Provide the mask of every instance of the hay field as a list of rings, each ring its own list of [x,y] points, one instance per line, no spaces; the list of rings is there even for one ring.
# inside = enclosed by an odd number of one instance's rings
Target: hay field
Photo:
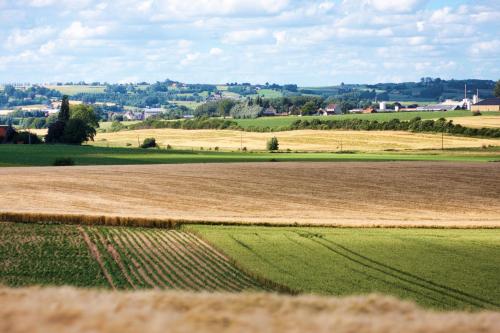
[[[67,288],[34,288],[16,289],[0,288],[0,331],[13,333],[30,332],[46,332],[57,333],[70,331],[74,333],[87,332],[119,333],[138,332],[245,332],[336,332],[340,333],[361,332],[374,333],[411,332],[441,332],[468,333],[473,332],[492,333],[500,331],[500,312],[469,313],[465,312],[436,312],[423,310],[411,303],[399,301],[393,298],[373,295],[364,297],[332,298],[309,296],[292,297],[269,294],[201,294],[152,291],[130,292],[106,292],[91,290],[80,290]]]
[[[500,115],[496,115],[492,116],[486,113],[481,116],[451,118],[448,120],[453,120],[454,123],[459,124],[466,127],[480,128],[484,127],[489,128],[500,128]]]
[[[390,226],[500,226],[500,169],[498,163],[402,162],[312,163],[290,162],[283,163],[185,164],[171,165],[107,166],[7,168],[0,169],[0,212],[100,215],[224,222],[365,226],[381,225]]]
[[[333,131],[303,130],[268,133],[246,132],[226,130],[193,130],[171,129],[144,129],[146,130],[123,131],[111,133],[98,133],[95,138],[94,145],[112,146],[125,146],[129,144],[136,146],[148,137],[154,137],[162,147],[170,145],[174,148],[205,149],[218,147],[225,150],[237,150],[244,146],[250,150],[265,150],[267,140],[274,136],[278,138],[281,150],[320,151],[355,150],[366,151],[377,151],[389,149],[441,149],[441,134],[427,134],[396,131]],[[500,146],[500,139],[483,139],[445,135],[443,145],[447,148],[472,147],[480,147],[484,145]]]

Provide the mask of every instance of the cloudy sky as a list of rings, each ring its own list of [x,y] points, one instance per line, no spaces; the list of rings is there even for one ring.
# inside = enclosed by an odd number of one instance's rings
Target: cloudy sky
[[[334,84],[414,81],[422,77],[500,79],[500,0],[271,0],[0,0],[0,82],[106,81],[111,82],[157,81],[168,78],[185,82],[222,83],[228,82],[277,83],[295,83],[305,86],[328,85]]]

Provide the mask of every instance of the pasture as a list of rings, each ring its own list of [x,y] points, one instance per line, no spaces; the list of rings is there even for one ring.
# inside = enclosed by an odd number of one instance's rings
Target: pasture
[[[244,224],[375,226],[500,227],[500,169],[496,163],[414,162],[378,162],[312,163],[290,162],[286,163],[232,163],[104,166],[44,167],[24,168],[0,168],[0,211],[27,214],[61,214],[123,216],[135,218],[171,219],[175,221]]]
[[[126,228],[91,227],[60,225],[0,223],[0,284],[13,286],[32,285],[70,285],[84,287],[96,287],[116,289],[138,289],[151,288],[201,291],[229,291],[236,292],[244,290],[269,290],[254,279],[239,270],[222,254],[203,241],[192,234],[174,230]]]
[[[51,86],[46,86],[47,88],[55,90],[65,95],[71,96],[74,95],[81,93],[103,93],[105,89],[105,86],[101,86],[79,85],[63,85],[61,86],[53,85]]]
[[[280,127],[288,126],[298,119],[304,120],[323,119],[332,119],[336,120],[349,119],[358,119],[384,121],[388,121],[392,119],[406,120],[410,120],[416,117],[420,117],[422,119],[430,119],[468,117],[472,116],[471,112],[466,110],[459,110],[457,111],[447,111],[427,112],[423,111],[415,112],[393,112],[385,113],[363,114],[348,114],[325,117],[323,116],[305,116],[301,117],[297,116],[275,117],[264,117],[252,119],[238,119],[236,120],[241,127],[246,128],[252,127],[257,128],[264,128],[268,127],[272,129],[279,130]],[[481,116],[479,116],[477,122],[481,122],[480,118],[484,116],[500,116],[500,112],[490,112]]]
[[[500,160],[500,151],[498,147],[459,149],[416,151],[400,151],[354,152],[344,151],[311,153],[305,152],[278,153],[201,150],[197,149],[185,150],[148,149],[97,146],[41,145],[0,145],[0,167],[25,166],[51,166],[57,158],[72,158],[76,165],[122,165],[155,164],[206,163],[270,162],[343,162],[356,161],[363,162],[370,161],[374,162],[389,161],[438,161],[487,162]]]
[[[154,137],[161,147],[171,146],[176,149],[188,149],[205,150],[218,148],[222,150],[234,151],[244,147],[249,150],[256,151],[264,151],[268,140],[274,136],[278,138],[281,150],[316,152],[350,150],[369,152],[393,150],[441,149],[443,143],[445,148],[466,148],[488,146],[500,146],[500,139],[487,139],[448,135],[443,136],[438,133],[416,133],[400,131],[382,131],[302,130],[268,133],[238,131],[234,130],[194,130],[172,129],[145,129],[140,130],[98,133],[91,144],[99,146],[124,147],[128,145],[138,146],[139,142],[149,137]]]
[[[300,292],[340,296],[379,293],[415,301],[423,306],[441,309],[489,309],[500,310],[500,230],[392,229],[283,228],[214,226],[193,225],[185,228],[194,231],[232,258],[236,258],[242,267]]]

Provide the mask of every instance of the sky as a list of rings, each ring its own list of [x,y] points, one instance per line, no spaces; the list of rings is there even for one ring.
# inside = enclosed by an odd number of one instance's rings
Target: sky
[[[500,79],[500,0],[295,0],[15,0],[0,0],[0,82],[30,82],[34,83],[78,81],[120,82],[162,81],[167,78],[189,83],[224,83],[228,82],[275,83],[295,83],[301,86],[324,86],[345,83],[368,83],[417,81],[422,77],[494,79]]]

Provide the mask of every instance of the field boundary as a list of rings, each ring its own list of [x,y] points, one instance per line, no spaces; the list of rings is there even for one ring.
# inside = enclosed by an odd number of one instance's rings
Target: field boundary
[[[500,229],[500,225],[484,225],[471,223],[462,225],[458,224],[445,225],[435,224],[423,224],[371,223],[303,223],[294,222],[292,223],[268,222],[225,221],[213,221],[197,220],[175,219],[168,218],[162,219],[137,217],[73,214],[26,213],[18,212],[0,212],[0,222],[31,223],[47,223],[68,224],[96,226],[115,226],[132,227],[155,228],[173,229],[178,228],[184,225],[197,225],[250,226],[273,227],[281,228],[285,227],[336,228],[377,228],[400,229]]]

